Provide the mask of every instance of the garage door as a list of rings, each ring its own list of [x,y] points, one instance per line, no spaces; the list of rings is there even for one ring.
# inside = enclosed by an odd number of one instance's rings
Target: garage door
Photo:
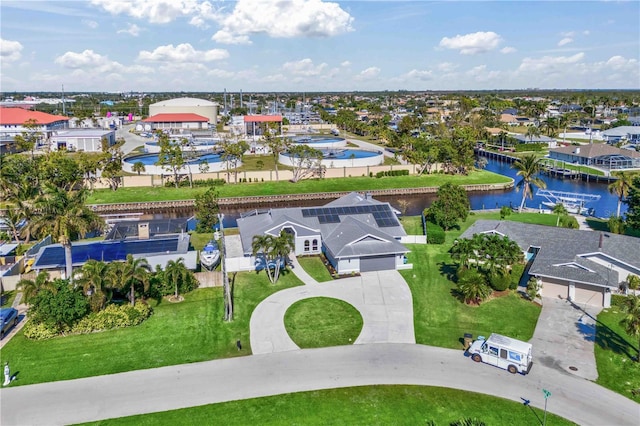
[[[360,258],[360,272],[376,271],[385,270],[391,270],[395,269],[395,256],[373,256],[371,257],[364,257]]]
[[[594,290],[594,288],[586,285],[576,284],[575,287],[575,303],[579,305],[603,306],[603,293],[601,289]]]
[[[568,297],[568,285],[559,284],[555,283],[543,282],[543,285],[541,293],[543,297],[552,298],[556,298],[561,297],[564,299]]]

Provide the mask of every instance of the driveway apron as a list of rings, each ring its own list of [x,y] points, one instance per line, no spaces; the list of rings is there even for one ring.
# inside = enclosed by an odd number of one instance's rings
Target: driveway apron
[[[534,360],[546,366],[589,380],[596,380],[598,376],[594,352],[595,336],[595,319],[602,308],[590,306],[578,306],[565,299],[551,298],[544,298],[542,310],[533,337],[529,342],[533,344]]]

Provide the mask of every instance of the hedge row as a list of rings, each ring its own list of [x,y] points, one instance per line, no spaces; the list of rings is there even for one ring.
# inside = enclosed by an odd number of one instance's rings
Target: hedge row
[[[427,238],[427,244],[443,244],[445,241],[445,232],[443,228],[436,224],[429,221],[426,222]]]
[[[55,337],[62,334],[85,334],[93,332],[138,325],[148,318],[153,312],[150,306],[141,302],[137,302],[134,307],[128,304],[120,305],[111,304],[101,311],[89,314],[76,323],[74,326],[68,329],[60,329],[53,325],[48,325],[45,323],[36,323],[32,321],[27,322],[24,327],[24,336],[33,340],[41,340]]]
[[[227,182],[223,179],[209,179],[193,180],[193,187],[201,187],[222,186]],[[190,185],[188,179],[182,179],[179,183],[179,187],[189,187]],[[164,185],[166,187],[174,187],[173,179],[171,178],[166,181]]]
[[[376,173],[376,178],[388,177],[399,176],[408,176],[409,174],[409,170],[390,170],[388,171],[381,171]]]

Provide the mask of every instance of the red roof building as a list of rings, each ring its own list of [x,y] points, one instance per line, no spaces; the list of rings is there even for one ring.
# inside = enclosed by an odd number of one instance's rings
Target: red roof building
[[[209,118],[193,113],[161,113],[149,117],[141,121],[147,123],[151,123],[154,129],[201,129],[206,128],[209,122]]]
[[[43,112],[26,110],[22,108],[8,108],[0,107],[0,125],[4,126],[9,125],[22,125],[29,120],[33,119],[38,125],[48,125],[60,122],[68,122],[69,118],[65,116],[61,116],[49,114]]]
[[[245,115],[244,118],[244,122],[247,123],[253,123],[274,122],[282,122],[283,118],[281,115]]]

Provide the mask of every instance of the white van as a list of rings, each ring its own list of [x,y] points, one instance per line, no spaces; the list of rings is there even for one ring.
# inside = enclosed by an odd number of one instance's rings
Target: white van
[[[506,370],[513,374],[518,372],[522,374],[527,374],[530,370],[532,366],[532,345],[528,343],[494,333],[490,335],[488,339],[480,338],[472,343],[468,350],[471,357],[475,362],[482,362],[493,365]]]

